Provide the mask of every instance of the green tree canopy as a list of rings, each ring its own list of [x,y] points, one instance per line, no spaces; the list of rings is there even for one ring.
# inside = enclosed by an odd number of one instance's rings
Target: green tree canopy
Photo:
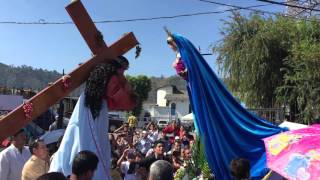
[[[137,105],[132,112],[132,114],[138,117],[140,114],[142,110],[142,105],[144,101],[148,99],[148,94],[151,89],[151,81],[148,77],[143,75],[138,75],[140,76],[126,76],[126,77],[134,90],[137,96],[138,101],[137,104]]]
[[[257,14],[252,14],[248,16],[244,16],[235,11],[222,30],[223,39],[215,48],[219,55],[218,57],[223,77],[226,81],[227,85],[247,106],[257,108],[282,107],[288,109],[303,121],[308,123],[319,115],[320,99],[319,87],[320,89],[320,75],[319,71],[320,65],[320,48],[319,44],[320,36],[320,25],[317,20],[305,21],[279,16],[271,17],[267,17]]]

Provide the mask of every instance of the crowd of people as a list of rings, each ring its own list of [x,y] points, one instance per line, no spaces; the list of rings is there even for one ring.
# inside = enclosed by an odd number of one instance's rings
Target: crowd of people
[[[191,148],[194,143],[195,138],[194,135],[190,129],[186,129],[184,126],[180,126],[177,122],[174,121],[160,131],[155,123],[151,122],[144,128],[140,129],[125,124],[114,132],[109,134],[110,143],[112,144],[112,165],[113,171],[117,172],[125,179],[145,179],[149,173],[151,164],[159,160],[163,160],[169,162],[173,169],[174,174],[184,163],[184,161],[191,161]]]
[[[135,123],[126,123],[112,133],[108,133],[111,147],[111,165],[110,174],[113,179],[137,180],[148,179],[152,180],[161,179],[173,179],[175,172],[186,162],[191,160],[191,148],[194,143],[195,135],[191,129],[185,127],[174,121],[162,129],[158,129],[156,123],[151,122],[144,127],[137,128]],[[72,174],[67,177],[61,173],[49,172],[50,163],[55,154],[50,148],[50,152],[43,139],[36,139],[31,141],[27,147],[27,138],[25,130],[23,129],[10,137],[11,145],[0,152],[0,180],[16,180],[20,179],[24,180],[47,179],[62,179],[66,178],[73,179],[92,179],[99,160],[93,151],[80,151],[73,160],[72,165]]]

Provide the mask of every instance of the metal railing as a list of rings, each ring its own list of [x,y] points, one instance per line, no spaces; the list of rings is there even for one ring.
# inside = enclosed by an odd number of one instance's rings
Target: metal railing
[[[252,112],[258,116],[274,124],[279,124],[283,121],[285,117],[284,114],[284,110],[281,108],[250,108],[246,110],[250,110],[248,111]]]
[[[284,114],[284,110],[281,108],[249,108],[247,110],[255,114],[259,117],[268,121],[274,124],[280,124],[285,118]],[[139,122],[143,122],[156,121],[156,122],[160,120],[168,120],[169,122],[173,120],[177,120],[178,118],[175,116],[165,115],[161,115],[163,116],[157,115],[159,116],[149,117],[139,118]]]

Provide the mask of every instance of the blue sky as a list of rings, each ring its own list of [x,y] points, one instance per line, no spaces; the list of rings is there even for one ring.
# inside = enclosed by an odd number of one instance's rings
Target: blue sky
[[[143,74],[149,76],[169,76],[175,73],[171,66],[175,56],[173,52],[169,49],[166,43],[166,35],[162,26],[166,26],[173,32],[178,33],[186,37],[193,42],[195,46],[200,46],[202,53],[210,53],[210,45],[218,42],[222,37],[219,32],[223,25],[221,19],[228,20],[229,12],[226,13],[167,19],[148,21],[141,21],[117,23],[111,23],[97,24],[97,28],[103,33],[105,42],[109,45],[120,38],[124,33],[132,31],[141,44],[142,50],[141,55],[138,59],[134,59],[134,49],[124,55],[129,58],[131,63],[128,74],[133,75]],[[24,65],[62,72],[62,68],[67,73],[73,70],[79,63],[90,59],[91,53],[85,42],[74,25],[27,25],[5,24],[0,24],[0,62],[5,64],[17,66]],[[93,21],[157,17],[160,16],[172,16],[182,14],[224,10],[230,8],[220,5],[216,5],[198,1],[199,0],[82,0]],[[35,22],[42,20],[49,22],[61,22],[72,21],[65,9],[71,0],[0,0],[0,22],[8,21],[21,22]],[[254,0],[215,0],[215,2],[221,2],[234,5],[243,6],[248,6],[264,4]],[[255,8],[275,12],[283,12],[284,8],[276,5],[271,5],[259,8]],[[205,58],[214,69],[216,56],[205,56]]]

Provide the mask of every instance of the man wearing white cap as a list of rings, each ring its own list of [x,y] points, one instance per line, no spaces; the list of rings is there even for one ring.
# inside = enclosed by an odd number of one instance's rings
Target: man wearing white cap
[[[142,156],[145,156],[148,150],[152,147],[152,143],[150,139],[149,140],[147,131],[142,131],[142,139],[136,144],[136,148],[144,155]]]

